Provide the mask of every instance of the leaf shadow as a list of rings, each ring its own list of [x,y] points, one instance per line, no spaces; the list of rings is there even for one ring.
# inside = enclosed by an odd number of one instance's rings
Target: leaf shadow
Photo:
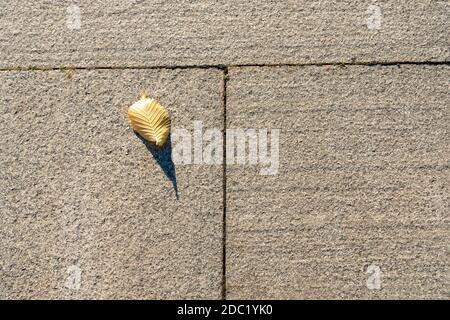
[[[172,146],[171,135],[169,135],[168,140],[162,148],[157,147],[146,140],[138,133],[134,131],[135,135],[140,139],[157,162],[163,171],[167,178],[171,181],[177,200],[179,200],[179,195],[176,176],[176,171],[174,163],[172,157]]]

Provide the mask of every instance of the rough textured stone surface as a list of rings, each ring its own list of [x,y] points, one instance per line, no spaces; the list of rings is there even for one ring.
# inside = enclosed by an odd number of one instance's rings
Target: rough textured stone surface
[[[57,1],[43,0],[31,1],[14,0],[0,2],[0,68],[36,66],[53,67],[61,65],[78,66],[145,66],[239,64],[276,64],[407,61],[441,61],[449,59],[449,2],[424,0],[377,1],[381,11],[380,25],[375,11],[369,7],[374,1],[330,1],[286,0],[282,1],[212,0],[193,1],[189,0],[135,0]],[[75,3],[79,6],[81,19],[78,30],[76,11],[67,8]]]
[[[227,298],[449,298],[450,286],[448,279],[449,271],[450,139],[448,130],[450,125],[448,85],[450,66],[403,66],[295,67],[231,68],[227,90],[227,127],[281,128],[280,143],[280,173],[276,176],[260,176],[257,166],[227,165]],[[370,276],[366,269],[373,264],[381,268],[382,290],[369,290],[366,283]]]
[[[195,70],[129,70],[0,72],[0,132],[1,136],[0,177],[0,298],[212,298],[220,298],[222,275],[222,170],[221,166],[175,166],[179,195],[178,201],[171,183],[144,144],[134,134],[127,123],[126,108],[137,99],[139,91],[144,90],[159,97],[172,115],[173,126],[191,128],[193,120],[202,120],[205,125],[221,128],[223,123],[222,103],[223,87],[223,72],[215,69]],[[66,289],[66,283],[73,275],[72,265],[81,269],[81,287],[77,290]]]

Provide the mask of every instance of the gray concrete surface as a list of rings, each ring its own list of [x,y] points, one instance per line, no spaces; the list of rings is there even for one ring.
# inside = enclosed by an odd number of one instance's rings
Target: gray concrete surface
[[[280,174],[275,176],[260,176],[257,166],[227,165],[227,297],[231,299],[242,298],[307,298],[400,298],[449,298],[449,222],[450,139],[448,130],[450,122],[448,84],[450,68],[446,66],[403,65],[399,66],[298,67],[230,68],[227,92],[227,127],[281,128],[280,141]],[[371,264],[381,269],[381,290],[369,290],[366,282],[373,274],[365,274]]]
[[[69,66],[85,67],[112,66],[161,66],[196,65],[277,64],[410,61],[444,61],[449,59],[449,2],[424,0],[378,1],[380,16],[370,7],[375,1],[328,1],[286,0],[282,1],[214,0],[191,1],[187,0],[100,0],[84,2],[71,0],[55,1],[44,0],[30,1],[13,0],[0,2],[0,68],[36,66],[42,67]],[[72,4],[78,4],[80,14],[78,19],[76,10],[66,10]]]
[[[173,186],[144,144],[135,136],[127,123],[126,108],[137,99],[140,90],[158,96],[172,115],[173,126],[191,128],[193,119],[202,119],[207,126],[223,126],[222,101],[223,76],[221,70],[129,70],[0,72],[0,132],[1,136],[0,179],[1,208],[0,225],[0,299],[35,298],[199,298],[218,299],[222,295],[222,168],[202,165],[175,167],[180,200],[175,197]],[[81,287],[74,286],[75,267],[81,271]]]

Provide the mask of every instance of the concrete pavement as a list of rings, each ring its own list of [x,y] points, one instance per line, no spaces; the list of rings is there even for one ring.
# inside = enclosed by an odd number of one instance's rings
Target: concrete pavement
[[[443,299],[448,298],[449,188],[450,139],[448,133],[449,123],[448,66],[329,66],[245,68],[232,68],[229,72],[227,107],[227,127],[241,127],[251,123],[253,127],[281,128],[280,141],[280,173],[274,176],[261,176],[258,170],[248,165],[227,166],[227,296],[232,299],[269,299],[273,297],[289,299],[357,298],[408,299],[432,298]],[[367,282],[374,276],[372,270],[379,270],[381,288],[370,287]]]

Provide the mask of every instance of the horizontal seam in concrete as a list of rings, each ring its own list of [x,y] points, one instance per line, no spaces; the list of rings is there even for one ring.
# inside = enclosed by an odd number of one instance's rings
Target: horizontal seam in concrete
[[[74,66],[42,67],[33,66],[23,67],[0,68],[0,72],[15,71],[47,71],[70,70],[106,70],[149,69],[151,70],[156,69],[166,69],[170,70],[183,69],[215,69],[224,70],[228,68],[267,67],[298,67],[321,66],[384,66],[407,65],[450,65],[450,61],[392,61],[390,62],[353,62],[331,63],[310,63],[288,64],[290,63],[282,64],[238,64],[224,65],[220,64],[214,65],[188,65],[158,66],[102,66],[92,67]]]

